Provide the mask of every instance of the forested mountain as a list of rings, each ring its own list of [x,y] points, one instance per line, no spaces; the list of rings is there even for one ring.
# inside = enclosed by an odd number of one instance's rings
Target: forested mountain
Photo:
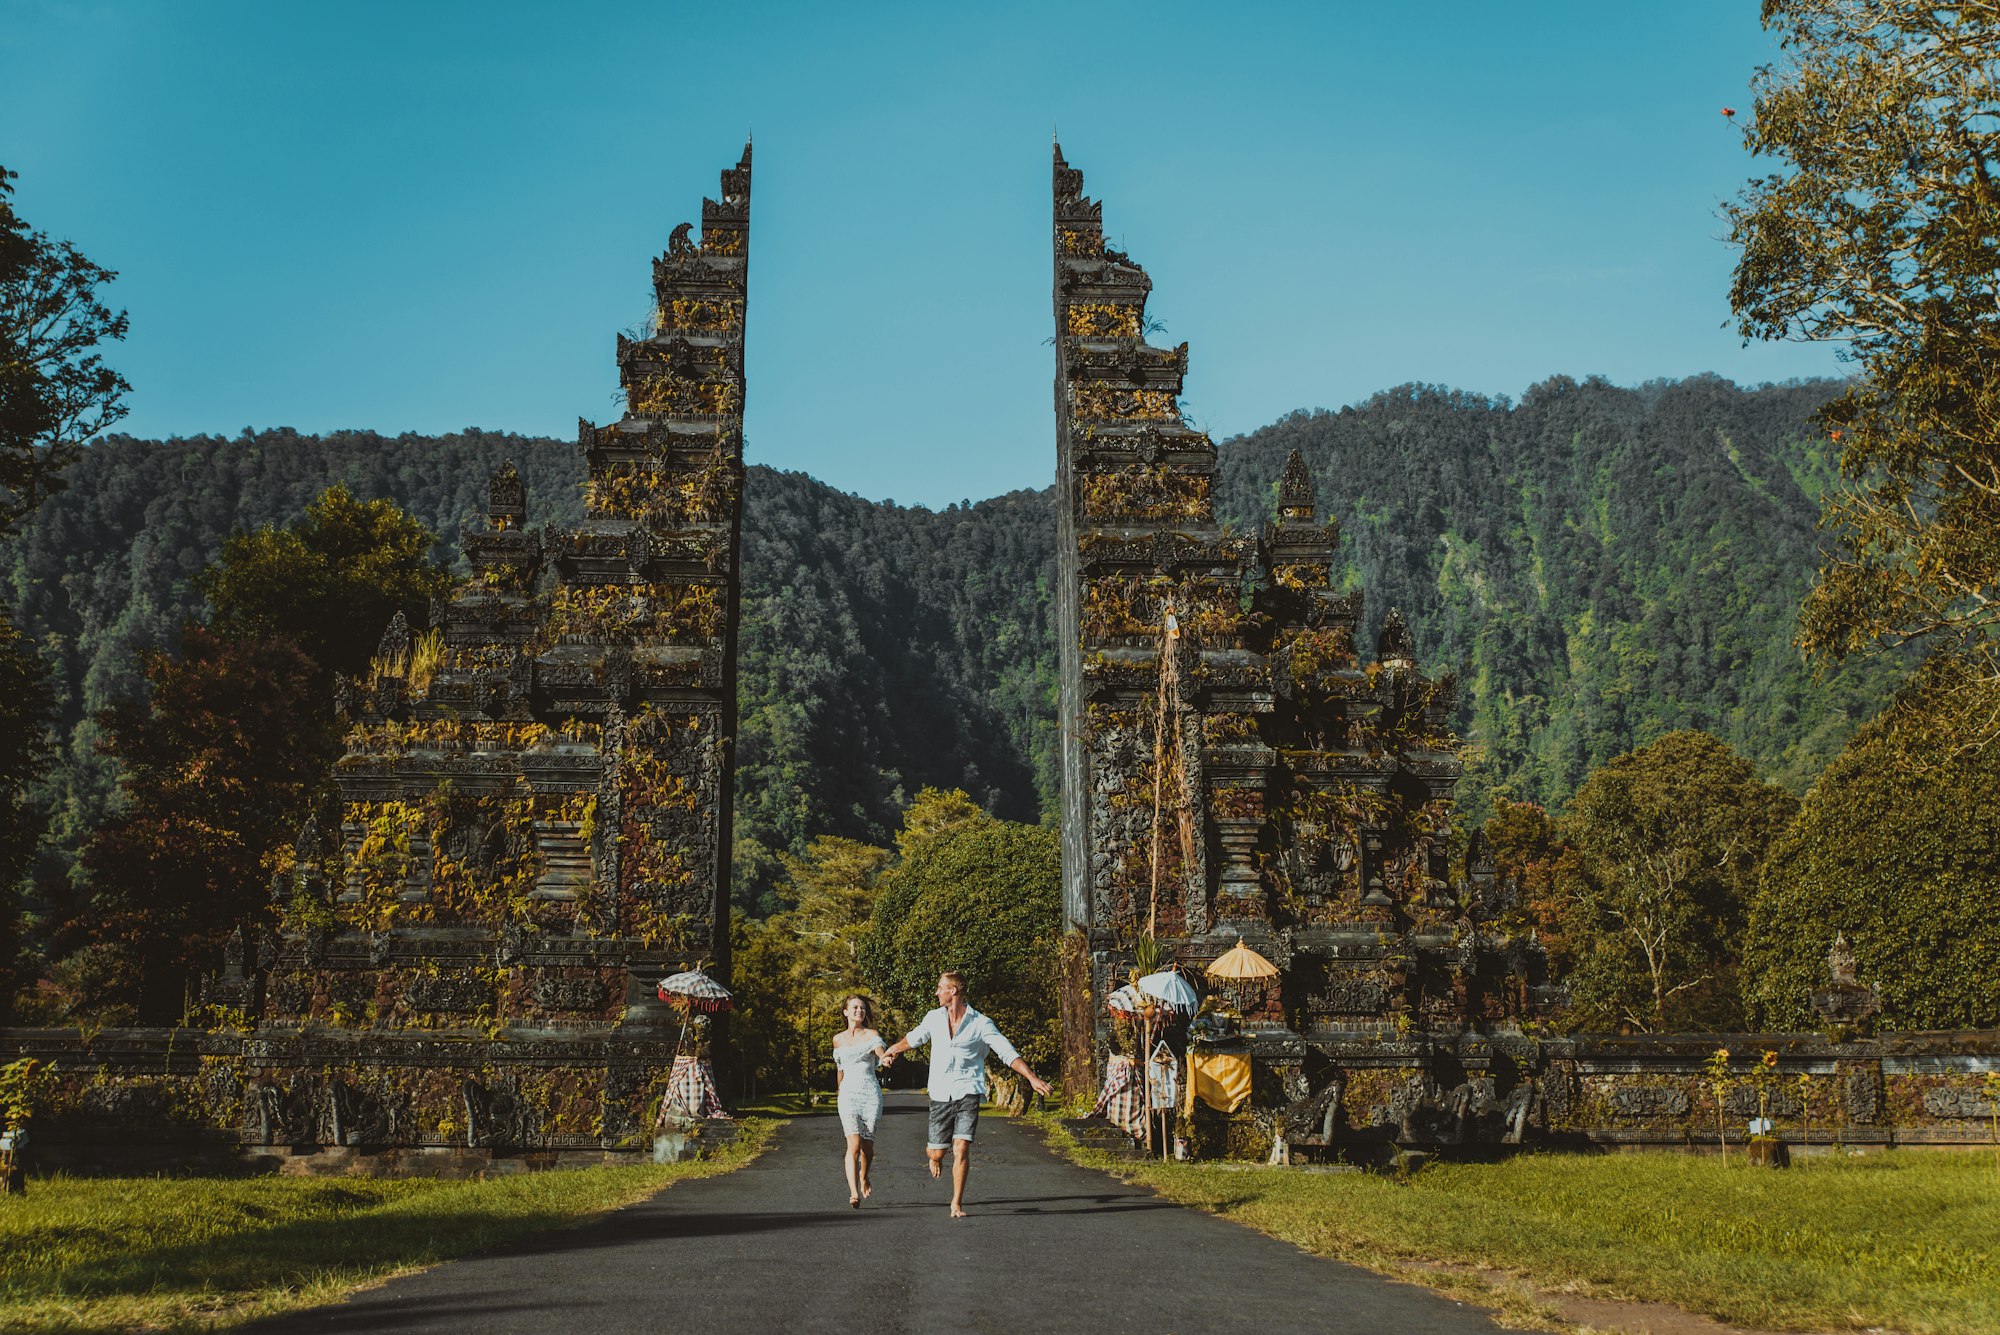
[[[1897,670],[1890,662],[1859,663],[1816,683],[1792,644],[1797,609],[1817,564],[1819,495],[1834,478],[1833,450],[1809,425],[1810,414],[1840,388],[1825,380],[1747,390],[1706,375],[1631,389],[1558,377],[1532,387],[1518,404],[1424,386],[1407,386],[1338,412],[1299,413],[1223,446],[1217,509],[1240,523],[1260,522],[1288,452],[1297,448],[1314,468],[1324,513],[1340,518],[1349,577],[1367,590],[1369,628],[1393,605],[1409,617],[1426,664],[1462,673],[1461,729],[1474,742],[1467,790],[1476,807],[1488,790],[1559,805],[1595,766],[1680,727],[1713,731],[1755,762],[1763,776],[1801,790],[1887,697]]]
[[[814,833],[837,833],[886,843],[907,800],[925,785],[963,788],[999,816],[1036,820],[1054,780],[1036,769],[1054,753],[1048,575],[1055,535],[1049,494],[1023,492],[941,512],[865,502],[801,475],[751,468],[746,490],[738,833],[774,849],[800,849]],[[361,498],[391,497],[440,535],[439,559],[457,561],[457,533],[484,514],[488,476],[511,457],[527,483],[531,523],[571,524],[581,519],[582,462],[573,444],[472,430],[439,438],[348,433],[313,438],[285,430],[156,442],[113,436],[93,446],[23,532],[0,551],[0,590],[50,665],[58,702],[60,759],[51,787],[59,861],[115,800],[115,774],[96,748],[95,711],[139,690],[142,653],[177,643],[181,624],[202,609],[192,582],[232,531],[292,520],[325,488],[339,481]],[[746,896],[754,903],[773,869],[746,848]]]
[[[1427,664],[1464,672],[1463,722],[1477,749],[1467,796],[1477,811],[1492,790],[1559,804],[1594,765],[1677,727],[1705,727],[1732,742],[1768,776],[1801,788],[1887,695],[1887,666],[1813,682],[1790,645],[1794,612],[1816,562],[1816,500],[1832,469],[1806,418],[1833,390],[1825,383],[1747,390],[1707,377],[1630,389],[1558,378],[1532,388],[1519,403],[1411,386],[1338,412],[1302,413],[1222,445],[1217,508],[1243,530],[1261,523],[1286,453],[1297,447],[1314,467],[1325,512],[1342,520],[1349,580],[1367,588],[1369,627],[1392,605],[1409,615]],[[1052,494],[1026,491],[940,512],[866,502],[799,474],[752,468],[746,488],[738,835],[794,851],[819,832],[887,842],[902,806],[924,784],[964,788],[997,814],[1020,820],[1053,811]],[[190,582],[233,530],[293,519],[325,486],[342,481],[360,498],[391,497],[441,535],[441,557],[456,559],[456,533],[482,512],[490,471],[512,457],[528,486],[532,523],[571,523],[580,516],[581,463],[571,444],[472,431],[438,438],[275,432],[154,442],[112,437],[93,446],[31,523],[0,552],[0,589],[51,665],[62,710],[56,834],[67,844],[96,821],[114,793],[107,762],[93,753],[92,712],[138,687],[138,653],[175,642],[180,622],[200,609]],[[754,904],[773,868],[745,847],[741,890]]]

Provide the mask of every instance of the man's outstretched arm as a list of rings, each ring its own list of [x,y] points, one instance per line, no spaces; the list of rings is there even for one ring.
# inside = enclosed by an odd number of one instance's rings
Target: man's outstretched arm
[[[1037,1076],[1011,1043],[987,1017],[983,1017],[986,1032],[984,1036],[988,1049],[1010,1069],[1026,1080],[1039,1096],[1048,1097],[1052,1088]]]
[[[1047,1097],[1051,1092],[1051,1086],[1036,1075],[1025,1060],[1017,1056],[1010,1063],[1010,1068],[1026,1080],[1039,1096]]]

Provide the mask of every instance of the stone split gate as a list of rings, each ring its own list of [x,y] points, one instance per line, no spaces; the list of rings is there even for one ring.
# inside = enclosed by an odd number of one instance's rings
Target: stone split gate
[[[434,613],[428,634],[391,624],[367,679],[342,682],[338,705],[350,725],[337,829],[309,826],[273,892],[280,929],[233,941],[202,1030],[5,1030],[0,1052],[56,1061],[58,1094],[37,1141],[55,1161],[136,1167],[260,1157],[306,1171],[471,1173],[645,1154],[678,1030],[650,990],[662,973],[706,963],[726,976],[751,158],[748,145],[694,226],[681,224],[654,265],[654,329],[616,344],[626,410],[615,424],[578,426],[589,473],[585,522],[573,529],[534,529],[512,467],[492,478],[486,522],[463,538],[472,573]],[[1250,1064],[1249,1100],[1233,1112],[1196,1115],[1199,1150],[1259,1155],[1275,1136],[1329,1153],[1490,1142],[1689,1143],[1714,1138],[1702,1068],[1718,1042],[1747,1059],[1766,1047],[1820,1091],[1775,1111],[1855,1143],[1972,1141],[1991,1110],[1965,1078],[2000,1063],[2000,1035],[1550,1036],[1539,1023],[1562,996],[1536,943],[1498,930],[1510,896],[1476,838],[1459,866],[1446,855],[1455,786],[1454,681],[1421,673],[1408,626],[1392,610],[1362,656],[1363,597],[1335,580],[1337,531],[1297,455],[1279,480],[1275,517],[1257,533],[1231,533],[1214,518],[1215,445],[1179,411],[1189,348],[1150,345],[1145,269],[1104,242],[1102,210],[1057,147],[1053,163],[1065,1083],[1093,1090],[1120,1035],[1103,1006],[1146,937],[1194,967],[1243,940],[1277,964],[1279,976],[1236,997],[1244,1023],[1197,1046]]]

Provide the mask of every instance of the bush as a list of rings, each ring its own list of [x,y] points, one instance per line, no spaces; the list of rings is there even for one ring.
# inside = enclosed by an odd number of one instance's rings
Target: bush
[[[2000,742],[1989,740],[1992,688],[1968,678],[1947,659],[1926,663],[1891,707],[1861,729],[1819,779],[1766,862],[1750,922],[1744,959],[1752,1021],[1773,1028],[1811,1028],[1810,992],[1827,984],[1825,956],[1837,930],[1853,945],[1862,981],[1880,983],[1884,1004],[1880,1022],[1896,1029],[1938,1029],[2000,1026],[2000,811],[1992,797],[2000,788]]]
[[[915,1018],[935,1005],[934,989],[939,973],[955,969],[966,975],[972,1005],[989,1015],[1032,1065],[1045,1072],[1057,1062],[1060,1040],[1056,969],[1060,895],[1059,840],[1054,829],[999,820],[978,809],[962,794],[926,790],[910,808],[899,844],[902,859],[884,872],[862,965],[889,1005]]]

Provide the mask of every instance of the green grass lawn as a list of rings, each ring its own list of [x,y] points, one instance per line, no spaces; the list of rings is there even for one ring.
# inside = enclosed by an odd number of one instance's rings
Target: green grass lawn
[[[1056,1139],[1073,1157],[1320,1253],[1423,1281],[1415,1261],[1503,1268],[1541,1289],[1673,1304],[1735,1323],[1777,1329],[1888,1328],[1913,1334],[2000,1331],[2000,1180],[1991,1154],[1906,1149],[1857,1157],[1819,1159],[1783,1172],[1679,1153],[1523,1155],[1493,1164],[1434,1164],[1407,1178],[1208,1165],[1134,1164],[1078,1149],[1057,1130]]]
[[[33,1178],[23,1198],[0,1198],[0,1328],[9,1331],[106,1331],[133,1328],[208,1329],[296,1308],[332,1302],[358,1287],[544,1230],[563,1227],[642,1198],[673,1181],[725,1172],[748,1161],[767,1140],[771,1124],[752,1120],[736,1143],[713,1158],[688,1163],[542,1172],[475,1182],[346,1178]]]

